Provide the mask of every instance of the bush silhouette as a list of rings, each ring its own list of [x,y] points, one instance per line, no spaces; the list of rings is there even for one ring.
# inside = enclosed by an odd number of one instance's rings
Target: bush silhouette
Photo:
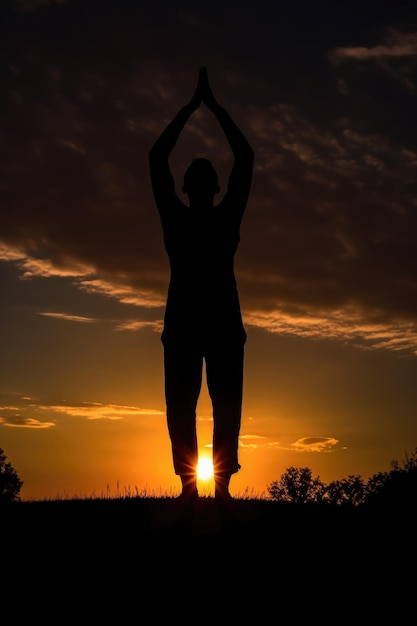
[[[267,486],[267,492],[272,500],[297,504],[314,503],[324,503],[336,505],[348,505],[357,506],[365,504],[386,504],[398,506],[415,506],[417,498],[417,447],[411,455],[406,455],[402,463],[391,461],[391,472],[380,472],[370,477],[366,483],[360,475],[350,475],[344,479],[332,482],[327,485],[321,482],[320,477],[313,478],[311,469],[307,467],[299,468],[290,467],[282,474],[280,479],[272,482]]]
[[[376,474],[368,480],[367,491],[365,501],[370,504],[386,504],[398,506],[410,506],[414,509],[417,498],[417,447],[411,455],[406,454],[402,464],[397,461],[391,461],[391,472],[381,472]]]
[[[267,491],[273,500],[298,504],[304,504],[310,502],[318,503],[324,500],[325,488],[319,477],[313,479],[311,470],[307,467],[299,468],[289,467],[282,476],[280,480],[271,482],[267,487]]]
[[[331,482],[326,488],[326,501],[332,504],[340,505],[347,504],[357,506],[363,503],[365,496],[367,487],[360,475],[349,475],[348,478]]]
[[[0,504],[12,502],[20,499],[19,495],[23,482],[18,476],[16,471],[13,467],[10,462],[7,462],[7,458],[2,449],[0,449]]]

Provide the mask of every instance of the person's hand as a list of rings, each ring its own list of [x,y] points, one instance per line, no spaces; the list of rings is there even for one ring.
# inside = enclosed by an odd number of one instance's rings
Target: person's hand
[[[188,106],[193,112],[198,109],[201,103],[203,98],[202,81],[202,73],[200,68],[199,76],[196,88],[194,93],[188,105]]]
[[[209,83],[207,70],[208,69],[204,66],[200,68],[199,83],[202,95],[202,100],[207,107],[212,111],[219,108],[219,106],[215,98]]]

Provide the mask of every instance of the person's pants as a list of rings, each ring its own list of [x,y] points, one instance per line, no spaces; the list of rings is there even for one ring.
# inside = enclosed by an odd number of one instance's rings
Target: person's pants
[[[202,382],[203,358],[206,364],[207,385],[213,408],[213,464],[215,474],[229,475],[237,472],[240,468],[238,461],[238,440],[241,422],[244,353],[244,343],[234,343],[229,346],[227,342],[217,347],[211,347],[203,353],[194,347],[181,344],[164,344],[165,391],[168,429],[171,441],[174,469],[176,474],[184,476],[195,475],[198,456],[196,410]]]

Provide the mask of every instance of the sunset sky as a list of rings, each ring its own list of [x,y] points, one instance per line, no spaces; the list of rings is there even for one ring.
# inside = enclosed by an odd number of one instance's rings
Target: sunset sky
[[[231,480],[231,494],[260,494],[289,467],[309,467],[324,483],[358,474],[365,480],[417,448],[417,3],[362,4],[327,2],[207,2],[55,0],[2,0],[0,7],[2,82],[0,116],[1,161],[0,166],[0,447],[23,481],[22,500],[146,490],[153,494],[176,493],[181,486],[173,471],[165,414],[161,333],[169,269],[149,180],[148,151],[161,131],[193,93],[200,65],[206,65],[214,93],[242,129],[256,153],[252,191],[242,225],[235,268],[247,336],[243,406],[239,458],[242,468]],[[170,160],[180,196],[183,171],[194,156],[208,156],[217,169],[223,194],[231,164],[231,153],[211,113],[203,106],[190,120]],[[204,383],[198,410],[200,455],[211,455],[211,404]]]

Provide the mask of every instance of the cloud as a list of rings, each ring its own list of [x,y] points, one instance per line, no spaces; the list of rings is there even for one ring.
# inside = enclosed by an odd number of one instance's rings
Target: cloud
[[[135,416],[141,416],[166,415],[163,411],[152,409],[126,405],[105,404],[97,402],[84,402],[78,405],[62,404],[51,403],[47,404],[35,399],[14,394],[2,394],[0,399],[7,400],[13,397],[14,403],[4,402],[0,404],[0,424],[7,427],[26,428],[38,428],[43,429],[56,426],[56,421],[62,415],[90,420],[120,420]],[[55,421],[45,421],[40,418],[46,416],[55,416]],[[35,413],[39,417],[32,417]]]
[[[241,448],[250,449],[254,450],[269,445],[267,442],[267,438],[264,436],[253,434],[243,435],[239,436],[239,444]]]
[[[321,315],[318,310],[292,312],[288,313],[276,310],[268,313],[262,312],[249,312],[244,315],[245,325],[263,329],[274,334],[297,336],[317,340],[325,338],[342,342],[348,344],[352,344],[361,349],[379,349],[408,352],[417,356],[417,324],[414,322],[386,320],[382,322],[377,314],[372,315],[371,311],[362,311],[359,307],[347,306],[342,309],[329,311],[323,311]]]
[[[81,316],[68,314],[64,313],[50,312],[39,312],[39,315],[60,319],[68,321],[73,321],[83,323],[92,323],[98,321],[92,318]]]
[[[78,286],[84,291],[91,294],[95,294],[104,295],[116,299],[123,304],[127,304],[147,308],[157,308],[165,306],[165,300],[161,295],[154,290],[144,288],[141,290],[136,289],[131,285],[121,283],[116,276],[113,280],[108,279],[82,280],[78,281]]]
[[[15,263],[20,272],[21,278],[26,279],[37,277],[50,278],[50,277],[71,278],[93,274],[93,268],[79,261],[70,258],[62,251],[59,262],[46,258],[36,258],[36,251],[32,249],[37,247],[35,242],[29,241],[27,242],[21,241],[19,248],[4,241],[0,241],[0,261],[7,261]]]
[[[247,449],[257,449],[262,448],[275,449],[298,452],[313,452],[317,453],[326,452],[331,452],[333,447],[339,443],[338,439],[331,437],[304,437],[299,439],[293,443],[285,445],[278,441],[270,441],[267,437],[251,434],[239,437],[240,447]]]
[[[261,108],[252,106],[245,112],[255,148],[257,168],[252,193],[241,231],[241,243],[236,269],[246,323],[269,331],[314,338],[327,337],[364,346],[396,350],[416,350],[417,297],[412,297],[415,287],[416,258],[414,253],[416,225],[415,177],[417,169],[417,153],[386,136],[361,132],[346,118],[338,120],[332,130],[321,128],[301,115],[294,106],[280,104]],[[79,246],[79,232],[65,229],[52,240],[47,235],[48,221],[39,221],[37,243],[23,238],[13,244],[6,241],[0,250],[0,258],[16,265],[25,279],[56,277],[68,279],[81,290],[91,295],[105,296],[126,305],[152,310],[164,307],[168,280],[166,256],[161,244],[161,230],[149,236],[146,248],[142,250],[128,228],[120,240],[112,240],[111,256],[95,235],[96,224],[86,219],[84,237],[90,239],[87,256]],[[115,323],[118,330],[137,330],[149,325],[160,331],[162,314],[155,320],[132,319]],[[41,249],[43,258],[36,259],[36,246]]]
[[[298,440],[292,444],[292,448],[298,451],[303,452],[314,452],[318,453],[325,452],[331,452],[332,448],[338,444],[339,440],[329,437],[305,437]]]
[[[366,47],[362,46],[350,47],[336,47],[328,54],[333,63],[340,63],[344,61],[378,61],[382,59],[394,58],[417,57],[417,32],[403,32],[391,30],[388,35],[387,40],[385,44]]]
[[[164,412],[158,410],[141,408],[140,407],[109,404],[107,405],[100,403],[88,403],[86,402],[79,406],[55,405],[39,407],[42,409],[75,417],[83,417],[89,420],[105,419],[114,420],[119,420],[130,416],[149,415],[164,415]]]
[[[328,337],[376,348],[416,351],[417,327],[417,297],[414,277],[417,267],[413,251],[417,226],[415,206],[416,153],[397,143],[389,136],[359,132],[346,117],[338,120],[332,132],[322,129],[300,116],[293,107],[271,107],[268,112],[252,111],[255,132],[263,139],[257,152],[259,174],[243,227],[237,274],[246,323],[269,331],[318,338]],[[277,116],[287,124],[277,123]],[[279,153],[279,159],[270,156]]]
[[[150,321],[136,320],[128,320],[118,324],[114,330],[121,331],[135,331],[140,330],[144,328],[151,328],[154,332],[161,333],[163,329],[163,320],[158,320],[154,322]]]
[[[335,67],[354,65],[359,66],[361,70],[371,71],[372,66],[395,80],[399,81],[409,91],[414,92],[417,88],[415,77],[417,62],[417,32],[407,32],[394,29],[386,29],[383,38],[383,43],[377,45],[336,47],[330,51],[329,58]],[[340,83],[340,92],[345,95],[348,91],[346,83],[343,79]]]
[[[17,428],[42,429],[48,429],[57,425],[52,422],[45,422],[32,418],[25,418],[18,416],[14,418],[6,418],[0,416],[0,424],[6,427]]]
[[[52,421],[46,421],[32,415],[38,413],[37,399],[29,396],[23,396],[19,393],[15,392],[0,392],[0,393],[0,424],[5,427],[16,428],[43,429],[48,429],[57,425]]]

